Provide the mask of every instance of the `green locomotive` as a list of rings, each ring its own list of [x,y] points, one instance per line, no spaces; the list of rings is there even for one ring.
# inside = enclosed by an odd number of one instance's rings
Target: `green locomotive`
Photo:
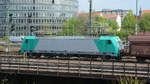
[[[23,53],[27,53],[27,55],[31,57],[34,56],[38,57],[43,56],[67,56],[65,55],[74,56],[85,56],[83,57],[90,56],[100,56],[116,58],[120,58],[121,56],[121,54],[124,49],[124,44],[123,46],[122,42],[118,36],[100,36],[100,38],[90,37],[85,37],[77,36],[75,37],[71,36],[67,36],[49,37],[43,37],[27,36],[29,37],[25,37],[22,43],[21,52]]]

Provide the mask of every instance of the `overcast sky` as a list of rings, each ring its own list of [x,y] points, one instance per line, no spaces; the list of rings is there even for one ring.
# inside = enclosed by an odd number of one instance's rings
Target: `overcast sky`
[[[136,0],[93,0],[93,9],[99,11],[97,10],[106,9],[130,9],[134,11],[135,13],[136,7]],[[88,1],[90,0],[78,0],[79,2],[79,12],[88,12],[89,5]],[[139,6],[138,4],[139,8],[141,7],[143,9],[150,9],[150,0],[138,0],[139,2]]]

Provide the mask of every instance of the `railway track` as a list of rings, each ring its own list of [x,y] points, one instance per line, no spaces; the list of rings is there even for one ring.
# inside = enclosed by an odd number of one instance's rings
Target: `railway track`
[[[112,60],[114,59],[110,60],[112,59],[108,60],[103,60],[100,58],[82,58],[78,57],[74,58],[65,58],[61,57],[53,58],[46,59],[48,58],[44,58],[40,59],[42,58],[37,59],[27,58],[23,56],[0,56],[0,61],[4,61],[3,60],[9,63],[10,62],[14,61],[15,62],[19,62],[19,61],[24,62],[28,63],[27,62],[31,63],[32,62],[37,63],[44,62],[42,63],[46,62],[44,63],[51,61],[59,62],[57,61],[62,62],[60,61],[69,62],[75,61],[78,62],[82,62],[93,63],[97,62],[98,63],[110,63],[114,62],[119,63],[134,63],[145,64],[143,63],[149,64],[150,62],[148,62],[140,63],[135,60],[134,62],[133,59],[136,59],[134,57],[130,60],[132,61],[126,60],[122,59],[124,60]]]
[[[21,58],[28,59],[41,59],[54,60],[52,59],[56,60],[54,59],[63,60],[75,60],[88,61],[101,61],[110,62],[114,61],[118,62],[116,61],[121,62],[119,61],[124,62],[137,62],[136,57],[131,57],[127,56],[122,58],[121,60],[111,59],[112,58],[108,59],[103,59],[99,57],[100,58],[94,58],[90,57],[92,58],[80,57],[59,57],[59,56],[48,58],[48,57],[34,58],[27,58],[27,56],[22,54],[17,54],[19,55],[15,54],[11,55],[13,54],[9,55],[11,54],[0,54],[0,57],[5,58],[18,58],[23,59]],[[147,62],[149,62],[148,60]]]
[[[113,61],[109,62],[103,61],[92,61],[74,60],[70,60],[52,59],[32,59],[16,58],[12,58],[0,57],[0,70],[4,70],[13,71],[11,70],[20,71],[26,71],[26,73],[30,71],[33,72],[33,71],[40,72],[59,72],[72,73],[89,74],[94,74],[113,75],[111,74],[121,76],[123,75],[130,76],[132,75],[133,76],[138,75],[140,77],[149,77],[150,64],[149,63],[145,63],[129,62],[121,62]]]
[[[77,56],[79,57],[68,57],[70,56],[66,57],[62,57],[57,56],[53,57],[50,58],[48,57],[34,58],[36,59],[49,59],[49,60],[53,59],[68,60],[76,60],[91,61],[107,61],[105,62],[109,61],[107,62],[115,61],[119,61],[117,60],[113,59],[109,58],[110,59],[101,59],[100,57],[96,58],[88,57],[90,58],[82,57]],[[27,58],[26,54],[20,54],[20,53],[16,51],[17,52],[12,52],[8,53],[4,52],[0,52],[0,57],[13,58],[20,58],[33,59],[33,58]],[[123,56],[121,60],[118,60],[124,62],[137,62],[136,57],[124,56],[124,58]],[[146,62],[150,62],[150,61],[146,61]]]

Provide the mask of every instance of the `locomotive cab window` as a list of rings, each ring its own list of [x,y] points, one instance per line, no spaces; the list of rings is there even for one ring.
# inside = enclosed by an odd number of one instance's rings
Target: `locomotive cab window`
[[[26,45],[28,42],[28,40],[25,40]]]
[[[110,44],[112,43],[111,40],[108,40],[107,43]]]

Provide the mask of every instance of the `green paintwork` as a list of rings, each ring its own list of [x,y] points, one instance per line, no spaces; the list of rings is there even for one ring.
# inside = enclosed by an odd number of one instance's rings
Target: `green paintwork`
[[[101,53],[113,53],[115,54],[110,56],[115,56],[115,57],[119,56],[120,50],[119,51],[119,46],[117,40],[118,42],[118,38],[119,40],[121,39],[117,36],[101,36],[100,39],[93,40],[94,44],[95,42],[96,47],[99,51]],[[36,39],[36,37],[35,36],[31,36],[29,37],[25,37],[23,41],[21,51],[22,53],[26,51],[31,51],[35,50],[35,49],[38,44],[40,39]]]
[[[25,50],[31,51],[29,50],[34,50],[37,45],[39,41],[40,40],[35,38],[37,37],[33,36],[27,36],[29,37],[25,37],[22,44],[21,50],[22,54]]]
[[[102,36],[101,35],[100,40],[94,40],[95,43],[100,53],[115,53],[115,56],[118,56],[119,54],[119,47],[117,42],[118,41],[116,40],[120,38],[116,36]],[[111,43],[108,43],[109,40]]]

